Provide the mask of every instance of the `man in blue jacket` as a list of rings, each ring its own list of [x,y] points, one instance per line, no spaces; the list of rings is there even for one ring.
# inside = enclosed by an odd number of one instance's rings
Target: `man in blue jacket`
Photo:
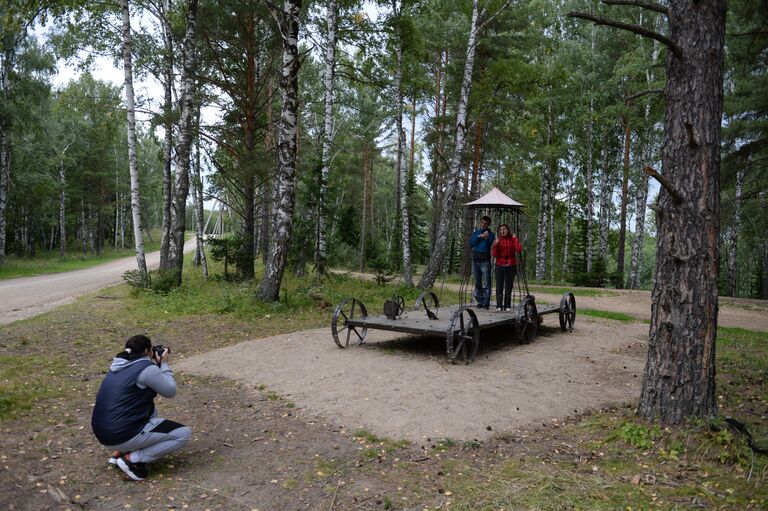
[[[139,481],[147,477],[146,464],[182,448],[188,443],[191,436],[190,428],[176,422],[158,417],[154,405],[154,397],[158,394],[169,399],[176,394],[176,383],[168,363],[170,352],[167,348],[161,353],[156,353],[152,348],[151,339],[138,334],[127,341],[124,350],[116,355],[99,389],[93,411],[91,423],[92,429],[100,443],[113,450],[109,463],[117,465],[129,478]]]
[[[490,231],[489,227],[491,220],[489,216],[483,216],[480,220],[480,226],[471,234],[470,243],[474,278],[475,290],[475,299],[478,309],[489,309],[491,293],[491,251],[494,239],[494,233]]]

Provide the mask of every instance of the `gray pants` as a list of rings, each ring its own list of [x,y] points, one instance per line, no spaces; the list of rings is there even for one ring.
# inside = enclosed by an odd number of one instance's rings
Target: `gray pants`
[[[159,417],[152,417],[140,433],[129,440],[120,444],[106,447],[122,453],[130,453],[130,462],[135,463],[146,463],[155,461],[161,457],[179,450],[186,446],[191,436],[191,428]]]

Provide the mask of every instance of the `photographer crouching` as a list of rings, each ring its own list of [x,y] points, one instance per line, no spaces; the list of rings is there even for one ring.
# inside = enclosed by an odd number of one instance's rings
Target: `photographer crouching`
[[[157,394],[170,399],[176,394],[176,383],[168,363],[171,350],[162,346],[153,347],[150,339],[142,335],[136,335],[127,340],[124,350],[116,355],[98,391],[91,421],[92,430],[100,443],[114,451],[108,463],[117,465],[129,478],[139,482],[147,477],[146,463],[152,462],[161,457],[179,450],[189,442],[191,435],[190,428],[176,422],[158,417],[153,401]]]

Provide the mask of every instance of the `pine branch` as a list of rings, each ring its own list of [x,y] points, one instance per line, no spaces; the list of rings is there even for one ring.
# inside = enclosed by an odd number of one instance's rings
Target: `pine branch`
[[[682,49],[673,41],[667,37],[651,30],[632,24],[626,23],[611,19],[582,12],[572,11],[567,15],[570,17],[585,19],[593,22],[599,25],[609,26],[632,32],[645,37],[657,40],[668,47],[680,56]]]
[[[671,195],[675,203],[679,204],[683,202],[683,198],[681,194],[677,191],[667,179],[649,166],[646,166],[642,169],[644,173],[653,178]]]
[[[668,16],[668,8],[660,4],[651,2],[646,2],[639,0],[601,0],[603,4],[610,5],[629,5],[636,6],[661,13]]]
[[[624,101],[630,101],[639,97],[650,94],[664,94],[664,89],[660,88],[655,89],[649,89],[637,92],[624,98]]]

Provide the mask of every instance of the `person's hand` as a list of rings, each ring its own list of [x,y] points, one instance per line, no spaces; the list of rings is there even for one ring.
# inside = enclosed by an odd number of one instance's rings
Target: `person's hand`
[[[154,353],[155,359],[158,364],[164,363],[168,363],[168,362],[170,355],[170,350],[166,347],[161,355],[158,356],[157,353]]]
[[[493,245],[498,245],[499,243],[499,239],[497,238],[495,239],[494,240]]]

